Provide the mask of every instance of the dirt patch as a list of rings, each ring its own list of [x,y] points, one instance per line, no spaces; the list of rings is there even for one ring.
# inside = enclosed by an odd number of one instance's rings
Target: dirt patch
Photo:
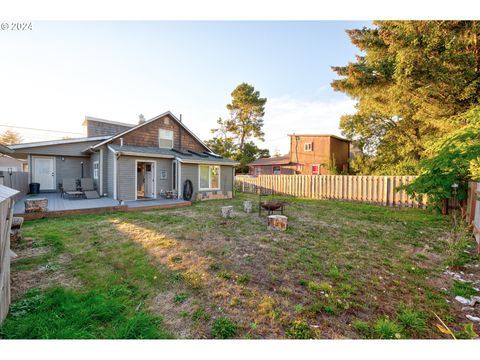
[[[81,284],[79,280],[73,277],[64,270],[66,264],[68,264],[70,260],[69,256],[65,254],[61,254],[56,259],[55,263],[50,266],[47,264],[40,265],[30,270],[19,270],[11,272],[11,296],[12,302],[18,300],[27,291],[33,288],[40,288],[42,289],[54,286],[61,286],[71,288],[80,288]],[[25,251],[32,257],[32,251]],[[20,256],[16,259],[23,259]]]

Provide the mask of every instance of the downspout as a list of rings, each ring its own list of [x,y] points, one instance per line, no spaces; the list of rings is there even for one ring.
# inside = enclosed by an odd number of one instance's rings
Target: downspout
[[[181,151],[182,147],[182,127],[180,124],[179,129],[179,148]],[[182,123],[182,113],[181,115],[180,113],[179,118],[180,123]]]

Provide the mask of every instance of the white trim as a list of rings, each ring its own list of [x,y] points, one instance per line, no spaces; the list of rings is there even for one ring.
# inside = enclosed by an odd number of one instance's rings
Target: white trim
[[[177,161],[177,189],[178,199],[183,199],[183,192],[182,185],[181,187],[182,181],[181,177],[182,175],[182,170],[181,172],[182,165],[180,161]]]
[[[158,158],[175,159],[175,156],[171,155],[156,154],[148,153],[137,152],[125,151],[118,151],[118,154],[128,156],[153,157]],[[114,151],[116,150],[111,149]]]
[[[208,164],[199,164],[198,169],[198,191],[214,191],[221,190],[221,166]],[[208,166],[209,170],[209,188],[201,188],[201,177],[200,170],[201,166]],[[210,167],[212,167],[213,166],[218,166],[219,171],[218,176],[218,187],[216,188],[212,188],[211,186]]]
[[[14,144],[16,145],[9,145],[9,146],[12,150],[28,148],[33,147],[39,147],[44,146],[57,145],[73,143],[77,143],[95,141],[104,140],[110,138],[110,136],[101,136],[97,137],[90,137],[73,139],[55,140],[38,142],[28,143]]]
[[[35,163],[35,158],[42,158],[49,159],[53,160],[53,188],[47,189],[39,189],[42,190],[57,190],[57,184],[56,165],[56,157],[54,156],[33,155],[31,158],[32,158],[32,165],[36,164]],[[33,165],[31,168],[31,177],[32,181],[30,182],[34,182],[35,178],[34,177],[35,168]]]
[[[305,142],[304,145],[304,150],[305,152],[309,152],[313,151],[313,142]],[[308,144],[309,148],[309,149],[306,148]]]
[[[215,161],[207,160],[197,160],[183,159],[177,158],[177,160],[183,163],[192,164],[212,165],[229,166],[235,166],[241,164],[238,162],[232,162],[228,163]]]
[[[103,148],[100,148],[99,155],[99,162],[100,160],[99,169],[99,188],[100,196],[102,196],[104,195],[103,186]]]
[[[133,127],[137,124],[119,122],[105,119],[93,117],[91,116],[85,116],[84,122],[82,124],[83,127],[88,120],[93,121],[105,123],[114,125],[118,125],[128,127]]]
[[[146,163],[152,163],[153,165],[153,181],[152,179],[153,185],[153,195],[152,199],[156,199],[157,197],[157,162],[154,160],[149,160],[135,159],[135,169],[134,167],[135,175],[135,183],[134,187],[135,201],[138,200],[137,191],[138,182],[137,179],[137,170],[138,164],[139,162]]]
[[[113,153],[113,198],[114,200],[118,200],[117,197],[117,159],[115,150],[109,146],[108,145],[108,149]]]
[[[149,120],[135,126],[125,131],[113,136],[106,140],[100,143],[93,146],[92,148],[96,148],[124,135],[139,128],[148,124],[163,117],[168,115],[170,116],[192,136],[203,146],[209,151],[213,153],[213,151],[205,145],[205,143],[201,140],[184,125],[182,121],[181,121],[174,115],[169,111],[167,111]]]

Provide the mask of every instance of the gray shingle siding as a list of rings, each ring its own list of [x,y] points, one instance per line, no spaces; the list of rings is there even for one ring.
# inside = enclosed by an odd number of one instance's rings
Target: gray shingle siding
[[[136,125],[129,126],[125,126],[96,121],[94,120],[86,120],[87,136],[90,137],[109,135],[115,135],[129,129]]]
[[[136,161],[153,161],[156,165],[156,195],[157,199],[161,190],[167,191],[172,190],[172,160],[168,159],[148,158],[142,158],[127,156],[121,156],[117,162],[118,182],[118,200],[135,200],[136,191],[135,186],[135,177],[137,176],[136,165],[135,167]],[[163,169],[167,171],[167,179],[160,179],[160,173]]]
[[[81,163],[83,161],[84,177],[91,177],[90,159],[87,157],[71,157],[63,156],[64,161],[61,156],[56,156],[56,187],[58,190],[58,184],[63,182],[63,179],[67,178],[80,179],[82,174],[81,173]]]
[[[192,200],[195,200],[198,192],[199,192],[199,164],[191,164],[183,163],[181,166],[181,187],[180,192],[183,192],[183,187],[185,180],[190,179],[193,185],[193,193]],[[223,166],[222,164],[220,172],[220,186],[221,190],[216,190],[221,192],[226,195],[228,191],[233,191],[233,166]],[[207,191],[215,192],[215,190],[206,190],[200,192],[209,192]]]

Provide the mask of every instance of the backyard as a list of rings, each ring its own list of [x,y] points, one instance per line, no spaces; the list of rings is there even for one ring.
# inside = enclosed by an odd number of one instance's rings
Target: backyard
[[[287,199],[286,215],[290,218],[287,232],[267,231],[264,215],[243,213],[243,200],[259,201],[256,196],[239,194],[232,200],[219,200],[195,203],[190,208],[115,213],[35,220],[24,223],[24,239],[11,246],[18,256],[12,263],[12,304],[9,315],[0,331],[1,338],[448,338],[446,327],[455,332],[457,337],[473,337],[478,328],[469,326],[462,305],[454,299],[456,295],[469,296],[476,294],[480,278],[479,257],[474,255],[474,242],[459,229],[453,232],[450,218],[419,209],[401,209],[346,202]],[[221,205],[235,205],[235,218],[223,219],[219,213]]]

